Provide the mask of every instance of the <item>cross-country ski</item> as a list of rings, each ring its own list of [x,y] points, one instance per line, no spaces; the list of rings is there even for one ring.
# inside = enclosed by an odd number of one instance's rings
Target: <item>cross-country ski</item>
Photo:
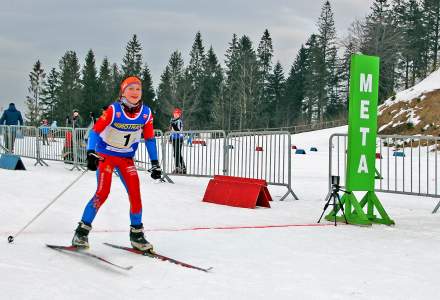
[[[132,266],[122,266],[112,262],[96,254],[92,253],[87,249],[83,249],[73,246],[67,246],[53,245],[47,244],[46,246],[52,249],[63,252],[72,253],[92,258],[102,262],[120,269],[126,270],[130,270],[134,267]]]
[[[201,271],[208,272],[214,268],[211,267],[207,268],[203,268],[192,265],[172,258],[159,254],[154,251],[142,251],[132,248],[113,244],[104,242],[105,246],[106,245],[114,248],[124,250],[133,253],[158,259],[163,261],[167,261],[174,264],[184,267],[192,269],[200,270]]]

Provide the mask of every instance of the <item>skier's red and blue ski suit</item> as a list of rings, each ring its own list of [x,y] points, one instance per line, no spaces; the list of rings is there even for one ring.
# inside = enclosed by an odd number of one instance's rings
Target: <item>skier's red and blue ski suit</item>
[[[104,159],[98,164],[97,175],[97,179],[98,183],[96,192],[85,208],[82,218],[83,223],[91,225],[99,209],[108,197],[110,190],[113,172],[115,170],[119,175],[128,193],[130,205],[130,220],[132,226],[142,225],[142,205],[140,193],[139,179],[133,159],[139,143],[142,133],[145,140],[146,147],[151,160],[157,160],[156,142],[154,137],[153,118],[151,110],[148,106],[142,105],[138,111],[134,113],[129,113],[124,111],[124,107],[118,102],[111,104],[95,124],[89,135],[89,139],[87,150],[95,150],[97,154]]]

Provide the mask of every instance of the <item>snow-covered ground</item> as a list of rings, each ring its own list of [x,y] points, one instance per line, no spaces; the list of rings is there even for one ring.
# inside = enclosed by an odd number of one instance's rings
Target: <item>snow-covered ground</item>
[[[305,155],[293,155],[293,189],[301,200],[295,202],[291,197],[282,202],[276,201],[286,192],[284,187],[269,187],[274,200],[270,209],[242,209],[200,202],[209,179],[201,178],[174,177],[175,185],[154,183],[145,173],[140,174],[146,236],[160,253],[203,267],[215,267],[210,274],[110,248],[101,243],[106,242],[128,245],[128,200],[124,189],[118,178],[114,178],[111,195],[96,217],[90,237],[91,251],[122,265],[134,265],[131,271],[120,271],[88,258],[59,253],[45,247],[46,243],[69,244],[84,207],[94,191],[96,183],[94,174],[88,173],[10,245],[6,240],[8,235],[17,231],[66,186],[79,175],[79,171],[69,171],[70,166],[57,162],[49,162],[50,167],[33,167],[33,160],[24,160],[28,171],[0,171],[0,299],[131,299],[135,298],[146,299],[438,299],[438,276],[440,272],[440,215],[431,215],[437,199],[387,194],[379,194],[380,200],[397,225],[391,227],[376,225],[369,227],[346,226],[298,226],[267,228],[215,229],[221,227],[276,225],[314,225],[321,214],[327,189],[328,157],[328,137],[335,132],[346,133],[346,126],[292,136],[292,143],[307,150],[312,146],[318,147],[318,152]],[[194,230],[200,227],[213,229]]]

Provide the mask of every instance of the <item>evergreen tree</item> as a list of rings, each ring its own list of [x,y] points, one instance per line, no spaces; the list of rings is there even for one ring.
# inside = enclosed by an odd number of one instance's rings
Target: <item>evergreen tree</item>
[[[258,99],[260,88],[259,84],[260,80],[259,68],[255,51],[253,48],[251,40],[248,36],[244,35],[238,40],[237,61],[238,89],[238,96],[237,100],[239,104],[239,113],[238,128],[241,130],[245,128],[252,128],[257,124],[258,112]]]
[[[431,65],[430,71],[435,71],[438,67],[439,50],[440,34],[440,0],[423,0],[422,5],[423,17],[425,21],[424,23],[426,28],[426,41],[428,49],[428,53]]]
[[[314,121],[319,120],[319,100],[322,95],[322,90],[320,85],[325,84],[321,73],[322,69],[322,50],[319,44],[317,34],[312,34],[308,40],[305,46],[307,53],[304,69],[305,69],[304,76],[304,97],[303,101],[304,119],[307,124],[310,124]]]
[[[113,93],[112,100],[108,103],[106,104],[109,104],[119,98],[120,89],[120,85],[123,77],[120,70],[119,69],[117,64],[115,62],[112,66],[111,71],[111,78],[113,89]]]
[[[306,86],[305,81],[306,75],[308,71],[308,61],[309,49],[308,49],[302,45],[290,70],[285,87],[285,95],[283,98],[283,109],[284,115],[282,118],[283,122],[282,126],[291,126],[296,123],[299,123],[303,116],[303,102],[306,98],[305,91]]]
[[[28,89],[29,94],[26,98],[27,111],[25,114],[25,116],[28,121],[30,125],[37,126],[40,120],[41,115],[40,114],[40,99],[42,92],[44,79],[45,77],[45,73],[39,60],[34,64],[34,65],[32,70],[29,75],[30,85]]]
[[[206,124],[201,122],[204,117],[203,114],[206,113],[206,107],[210,104],[204,101],[210,101],[202,97],[204,86],[203,87],[205,69],[204,71],[206,57],[202,39],[200,32],[197,32],[190,53],[190,60],[186,72],[186,82],[190,85],[188,98],[186,100],[187,102],[185,114],[186,118],[186,124],[189,124],[196,128]],[[191,110],[187,109],[191,106]]]
[[[413,0],[395,0],[392,11],[392,18],[394,26],[397,30],[399,38],[397,44],[398,53],[394,54],[398,58],[397,69],[398,74],[403,74],[396,77],[396,86],[399,87],[403,84],[406,89],[415,84],[417,79],[425,77],[428,68],[429,54],[429,48],[424,20],[423,19],[423,13],[417,1]]]
[[[186,119],[187,111],[192,111],[186,100],[188,95],[189,89],[188,81],[186,79],[183,59],[181,53],[176,50],[171,55],[167,66],[161,76],[161,80],[159,84],[157,103],[158,108],[161,113],[161,124],[165,125],[164,123],[169,121],[173,109],[177,107],[182,109]]]
[[[364,54],[379,56],[381,61],[380,68],[379,95],[379,101],[382,102],[392,94],[393,94],[395,85],[397,83],[395,70],[397,65],[398,56],[396,55],[399,51],[399,41],[400,41],[398,28],[393,25],[392,11],[390,8],[390,1],[386,0],[374,0],[372,7],[372,11],[369,15],[365,27],[365,36],[364,34],[361,50]]]
[[[138,40],[136,34],[134,34],[131,40],[127,44],[126,49],[126,53],[123,59],[122,69],[123,77],[132,76],[136,76],[141,77],[142,67],[142,53],[141,55],[142,48],[141,44]]]
[[[201,97],[203,100],[198,117],[199,129],[220,128],[224,128],[221,123],[220,127],[214,127],[215,120],[218,119],[217,115],[218,109],[224,110],[224,98],[222,97],[223,75],[223,71],[215,53],[211,45],[206,55],[206,58],[204,63],[203,86]]]
[[[40,97],[42,110],[43,112],[43,117],[51,121],[55,120],[55,116],[54,111],[59,102],[59,96],[58,98],[59,90],[59,84],[60,86],[59,78],[59,74],[54,67],[52,68],[43,84],[42,92]]]
[[[169,117],[173,108],[174,108],[172,102],[170,101],[172,98],[171,77],[171,74],[168,64],[162,74],[160,81],[157,92],[157,104],[158,110],[162,113],[158,113],[155,117],[155,125],[159,128],[165,129],[168,125]]]
[[[84,112],[82,119],[86,121],[84,125],[87,125],[89,118],[89,113],[93,113],[95,116],[99,116],[101,109],[98,100],[100,96],[99,93],[99,83],[97,75],[97,71],[95,63],[95,56],[92,50],[90,49],[87,54],[85,60],[85,64],[82,71],[82,104],[79,108],[80,112]]]
[[[412,62],[411,79],[411,86],[415,85],[417,78],[425,78],[427,74],[429,56],[428,53],[428,43],[426,31],[423,20],[423,14],[419,5],[416,0],[409,0],[408,7],[408,12],[407,19],[408,24],[406,32],[407,40],[408,51]]]
[[[153,111],[154,112],[156,112],[155,101],[154,103],[155,93],[153,87],[153,83],[150,71],[148,67],[149,66],[145,64],[145,65],[142,72],[142,78],[141,76],[142,82],[142,96],[143,102],[147,104]]]
[[[239,97],[239,86],[238,49],[238,40],[236,34],[233,34],[233,36],[225,55],[226,73],[226,81],[225,86],[223,92],[223,102],[224,110],[218,111],[217,116],[218,119],[221,119],[220,123],[224,125],[221,127],[228,131],[233,129],[235,125],[236,120],[238,120],[238,112],[234,105]]]
[[[259,101],[257,102],[260,118],[258,118],[260,124],[254,124],[258,127],[265,126],[263,127],[268,127],[271,121],[273,115],[272,109],[273,111],[272,102],[273,100],[269,90],[270,88],[270,80],[272,68],[273,49],[272,40],[268,31],[267,28],[264,32],[257,49],[257,56],[260,75],[260,83],[259,81],[260,88]]]
[[[408,46],[407,36],[408,26],[408,18],[407,14],[408,10],[408,0],[394,0],[392,11],[393,11],[392,18],[392,24],[397,32],[397,37],[396,41],[398,46],[396,47],[398,51],[396,52],[397,60],[396,71],[397,69],[397,74],[395,86],[398,88],[403,85],[405,89],[409,87],[410,67],[411,61],[411,57],[410,52],[412,51]]]
[[[342,97],[342,101],[343,111],[346,112],[348,111],[349,103],[349,95],[350,75],[351,59],[352,55],[356,53],[355,42],[351,36],[348,41],[344,48],[343,56],[340,62],[340,70],[339,74],[341,89],[340,87],[340,92]]]
[[[335,46],[336,40],[336,33],[333,14],[331,7],[330,2],[326,1],[323,6],[320,17],[318,21],[318,25],[317,46],[320,50],[315,62],[319,70],[317,73],[316,82],[316,86],[318,94],[317,109],[317,117],[320,122],[322,122],[324,117],[324,112],[331,106],[330,110],[333,112],[336,108],[336,103],[339,102],[337,89],[338,81],[337,63],[336,58],[337,51]]]
[[[115,88],[115,84],[112,77],[112,70],[109,61],[106,56],[103,60],[99,69],[98,86],[99,84],[99,99],[98,97],[99,108],[104,107],[116,99],[114,92]]]
[[[183,99],[179,99],[180,93],[180,86],[184,79],[184,62],[180,51],[176,50],[171,54],[168,65],[170,74],[171,95],[172,99],[169,100],[172,101],[173,106],[177,106],[181,108],[184,106]],[[171,114],[171,112],[168,113]]]
[[[270,109],[271,116],[269,119],[268,127],[272,127],[282,126],[283,111],[285,108],[283,105],[283,98],[285,94],[285,83],[284,72],[282,66],[278,60],[275,66],[273,72],[268,79],[268,102]]]
[[[73,51],[67,51],[63,57],[59,61],[60,76],[59,101],[56,107],[55,111],[55,115],[60,124],[65,125],[66,117],[70,117],[74,108],[77,108],[81,103],[81,88],[80,71],[80,67],[76,53]],[[83,115],[85,112],[79,112]]]

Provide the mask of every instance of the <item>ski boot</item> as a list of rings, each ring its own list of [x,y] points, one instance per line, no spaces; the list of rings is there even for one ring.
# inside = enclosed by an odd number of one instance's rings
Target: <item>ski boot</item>
[[[133,248],[142,251],[152,251],[153,249],[153,245],[146,240],[144,236],[143,227],[142,223],[139,225],[134,225],[130,226],[130,238],[131,244]]]
[[[74,246],[80,248],[89,248],[88,237],[88,235],[91,229],[92,229],[91,225],[84,224],[82,221],[78,223],[78,227],[76,228],[74,236],[72,240],[72,246]]]

